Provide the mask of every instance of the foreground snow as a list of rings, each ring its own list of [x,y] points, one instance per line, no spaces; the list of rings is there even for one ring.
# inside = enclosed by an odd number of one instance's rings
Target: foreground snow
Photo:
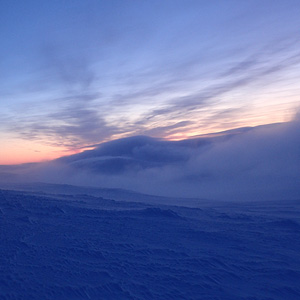
[[[0,259],[1,263],[0,282],[0,299],[174,299],[300,299],[300,201],[233,204],[207,204],[201,208],[192,208],[108,200],[102,198],[83,195],[48,195],[2,190],[0,194]]]

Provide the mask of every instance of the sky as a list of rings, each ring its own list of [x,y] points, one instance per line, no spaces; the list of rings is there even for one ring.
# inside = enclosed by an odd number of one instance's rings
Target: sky
[[[1,38],[0,59],[0,165],[44,161],[94,148],[101,143],[122,138],[142,135],[174,141],[235,128],[290,121],[299,109],[300,99],[300,4],[299,0],[199,1],[155,1],[114,1],[31,1],[1,0],[0,5],[0,34]]]

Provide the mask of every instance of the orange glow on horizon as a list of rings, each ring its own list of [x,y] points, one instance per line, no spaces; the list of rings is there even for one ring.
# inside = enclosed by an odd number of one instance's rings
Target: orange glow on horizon
[[[0,136],[0,141],[1,145],[0,152],[0,165],[11,165],[27,163],[43,162],[78,153],[88,150],[94,149],[95,147],[88,146],[78,149],[68,149],[63,146],[56,146],[46,145],[41,142],[9,138]],[[194,125],[187,128],[182,128],[182,130],[172,131],[161,136],[155,136],[158,138],[162,138],[166,140],[175,141],[202,137],[207,136],[219,135],[226,131],[243,127],[253,127],[261,125],[286,122],[291,120],[293,115],[290,110],[277,115],[275,110],[273,115],[266,115],[263,108],[255,115],[245,115],[243,119],[235,120],[234,124],[230,121],[221,123],[213,123],[206,127]],[[137,132],[131,132],[113,136],[109,139],[101,142],[106,142],[117,139],[142,134]]]
[[[69,150],[69,149],[45,145],[40,144],[36,142],[17,140],[9,140],[3,141],[2,139],[1,143],[0,156],[0,165],[13,165],[27,163],[43,162],[55,159],[64,156],[74,154],[80,152],[80,150]]]

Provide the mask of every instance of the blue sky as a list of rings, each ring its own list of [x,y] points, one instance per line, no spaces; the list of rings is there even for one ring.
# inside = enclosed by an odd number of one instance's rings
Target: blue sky
[[[4,164],[43,160],[82,150],[105,141],[127,136],[144,135],[175,140],[228,129],[290,120],[299,107],[300,47],[300,1],[88,1],[5,1],[0,2],[0,33],[2,44],[0,51],[0,139],[2,146],[0,153],[0,163]]]

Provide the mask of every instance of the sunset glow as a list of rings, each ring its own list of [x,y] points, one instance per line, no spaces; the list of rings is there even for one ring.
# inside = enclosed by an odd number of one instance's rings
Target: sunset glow
[[[76,1],[68,3],[52,2],[19,3],[3,1],[0,5],[0,29],[2,40],[1,57],[5,58],[1,64],[0,109],[0,164],[14,164],[44,161],[94,148],[101,143],[120,138],[141,135],[172,140],[191,138],[236,128],[291,121],[299,109],[300,97],[300,45],[299,40],[300,16],[300,4],[296,1],[259,2],[229,1],[224,2],[182,1],[145,2],[115,1],[107,3],[102,1]]]

